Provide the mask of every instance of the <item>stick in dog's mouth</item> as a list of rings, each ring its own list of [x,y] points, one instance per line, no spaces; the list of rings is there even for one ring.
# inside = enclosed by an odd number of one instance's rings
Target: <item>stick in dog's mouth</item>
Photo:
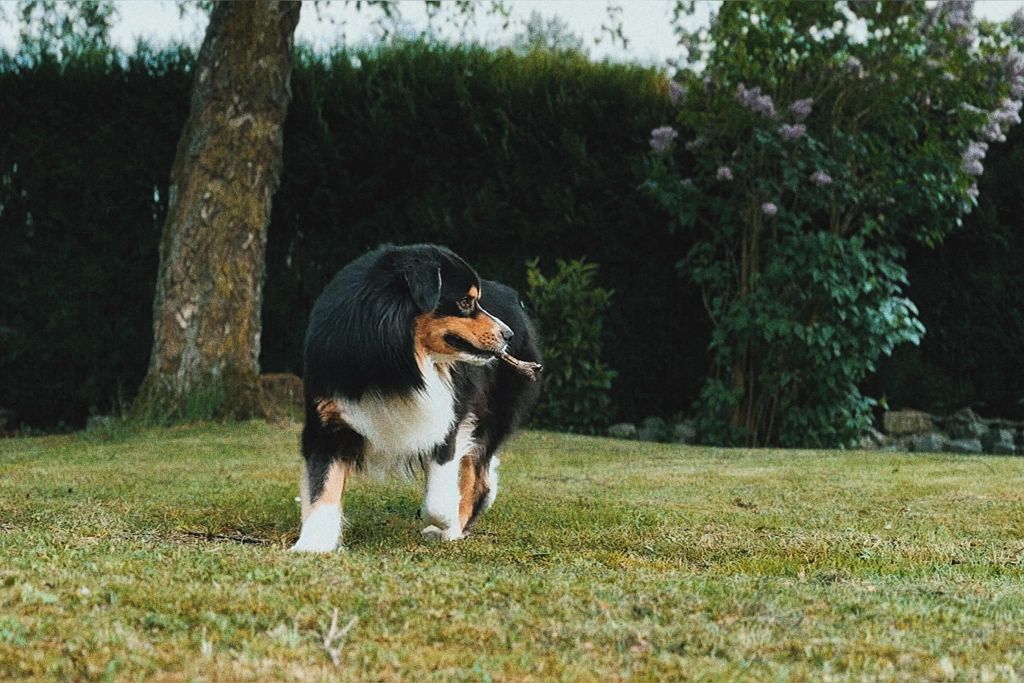
[[[543,370],[543,366],[537,363],[519,360],[510,354],[506,347],[495,354],[495,356],[532,382],[538,381],[540,372]]]

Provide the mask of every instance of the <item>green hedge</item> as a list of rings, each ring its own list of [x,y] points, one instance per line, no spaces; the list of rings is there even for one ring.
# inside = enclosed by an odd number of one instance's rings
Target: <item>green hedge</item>
[[[190,55],[183,51],[154,54],[144,52],[118,64],[87,57],[65,64],[49,62],[24,70],[7,58],[0,61],[0,247],[0,408],[13,409],[26,424],[42,427],[81,424],[89,412],[107,412],[134,395],[148,363],[159,232],[165,209],[166,189],[177,137],[187,115]]]
[[[891,407],[915,407],[946,414],[969,405],[983,415],[1024,419],[1024,128],[1017,126],[1011,129],[1006,143],[992,145],[985,162],[985,173],[980,180],[980,203],[961,228],[936,251],[912,246],[908,253],[909,297],[917,304],[927,333],[920,347],[900,347],[891,358],[880,364],[878,373],[871,381],[875,395],[885,395]]]
[[[540,256],[542,265],[583,256],[600,266],[600,285],[616,290],[615,303],[604,325],[606,361],[619,372],[612,397],[626,418],[686,409],[703,374],[706,326],[698,296],[674,274],[675,256],[686,248],[666,233],[664,218],[637,192],[648,130],[666,117],[668,104],[657,76],[639,67],[590,63],[572,54],[488,52],[483,49],[409,45],[322,58],[302,53],[292,79],[294,97],[287,120],[283,182],[275,199],[267,254],[262,369],[301,373],[301,346],[308,309],[324,284],[346,261],[381,242],[434,241],[449,244],[488,276],[525,288],[527,260]],[[11,286],[0,303],[0,402],[34,426],[80,425],[90,412],[106,413],[135,392],[148,360],[158,240],[173,152],[187,112],[190,58],[187,53],[133,55],[120,63],[89,59],[22,70],[8,60],[0,71],[0,131],[0,194],[3,243],[0,266]]]

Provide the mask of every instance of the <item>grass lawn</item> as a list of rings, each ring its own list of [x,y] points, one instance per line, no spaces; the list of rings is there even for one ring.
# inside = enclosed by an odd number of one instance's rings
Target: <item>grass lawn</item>
[[[1024,677],[1024,459],[825,451],[729,451],[533,433],[522,434],[503,456],[501,494],[470,539],[438,547],[421,542],[416,518],[421,482],[357,482],[346,497],[345,551],[323,556],[286,553],[298,534],[297,430],[252,423],[125,433],[0,440],[0,679],[210,680],[606,681],[611,680],[1017,680]],[[335,633],[324,645],[336,609]]]

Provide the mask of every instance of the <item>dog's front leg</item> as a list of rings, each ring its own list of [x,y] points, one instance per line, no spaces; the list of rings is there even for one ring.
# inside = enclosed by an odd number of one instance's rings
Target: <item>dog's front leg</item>
[[[427,468],[427,482],[422,511],[425,518],[430,524],[420,532],[427,541],[453,541],[463,538],[464,520],[460,514],[460,507],[462,496],[460,481],[463,459],[471,456],[476,445],[472,434],[476,424],[475,417],[471,414],[463,418],[446,444],[432,455]]]

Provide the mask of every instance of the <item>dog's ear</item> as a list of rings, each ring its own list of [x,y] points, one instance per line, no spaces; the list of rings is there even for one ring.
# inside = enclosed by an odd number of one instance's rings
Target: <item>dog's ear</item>
[[[404,270],[404,276],[413,300],[422,313],[434,310],[439,304],[442,283],[440,266],[435,262],[426,261],[410,263]]]

